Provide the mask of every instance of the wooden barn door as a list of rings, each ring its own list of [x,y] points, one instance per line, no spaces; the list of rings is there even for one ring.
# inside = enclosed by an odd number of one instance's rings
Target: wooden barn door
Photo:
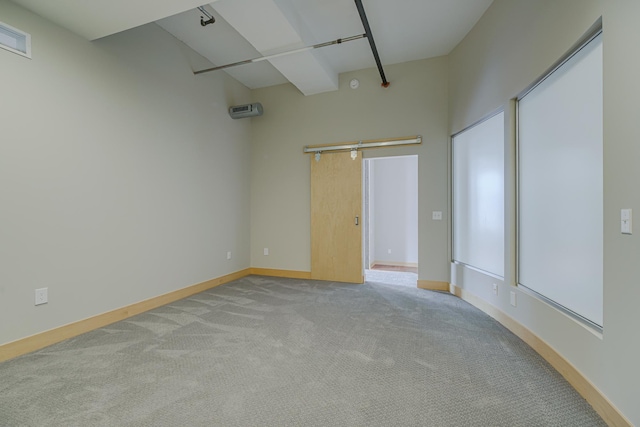
[[[364,283],[362,255],[362,154],[358,152],[356,158],[352,160],[350,152],[339,152],[335,153],[323,153],[318,161],[311,155],[311,279],[354,283]]]

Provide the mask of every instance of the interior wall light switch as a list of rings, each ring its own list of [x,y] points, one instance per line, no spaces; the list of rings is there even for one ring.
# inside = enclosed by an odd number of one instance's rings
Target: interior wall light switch
[[[626,234],[632,234],[632,209],[621,209],[621,233]]]

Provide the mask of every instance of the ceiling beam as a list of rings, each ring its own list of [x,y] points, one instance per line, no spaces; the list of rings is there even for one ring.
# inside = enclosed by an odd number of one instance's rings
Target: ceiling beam
[[[204,0],[89,0],[57,0],[53,1],[33,0],[13,0],[14,2],[51,21],[75,33],[88,40],[94,40],[136,27],[201,6]]]
[[[221,17],[237,31],[263,56],[268,56],[305,47],[302,37],[273,0],[219,0],[211,5]],[[276,56],[268,60],[272,65],[305,95],[310,95],[338,89],[338,75],[332,68],[311,51],[303,51],[289,56]],[[261,19],[254,19],[257,15]]]

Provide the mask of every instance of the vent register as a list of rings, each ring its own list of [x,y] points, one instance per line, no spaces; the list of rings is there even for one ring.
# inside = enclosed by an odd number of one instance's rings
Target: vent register
[[[28,58],[31,58],[31,35],[0,21],[0,48],[4,49]]]
[[[257,116],[261,116],[263,113],[263,106],[259,103],[253,103],[251,104],[241,105],[237,106],[233,106],[229,108],[229,114],[233,119],[237,119]]]

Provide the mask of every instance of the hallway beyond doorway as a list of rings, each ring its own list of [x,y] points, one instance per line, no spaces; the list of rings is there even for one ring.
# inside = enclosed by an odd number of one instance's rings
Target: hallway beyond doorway
[[[418,273],[401,271],[391,271],[367,269],[365,272],[365,282],[369,282],[385,284],[397,286],[403,286],[417,288]]]
[[[372,270],[388,271],[403,272],[418,273],[418,266],[405,266],[389,265],[379,264],[375,264],[369,268]]]

